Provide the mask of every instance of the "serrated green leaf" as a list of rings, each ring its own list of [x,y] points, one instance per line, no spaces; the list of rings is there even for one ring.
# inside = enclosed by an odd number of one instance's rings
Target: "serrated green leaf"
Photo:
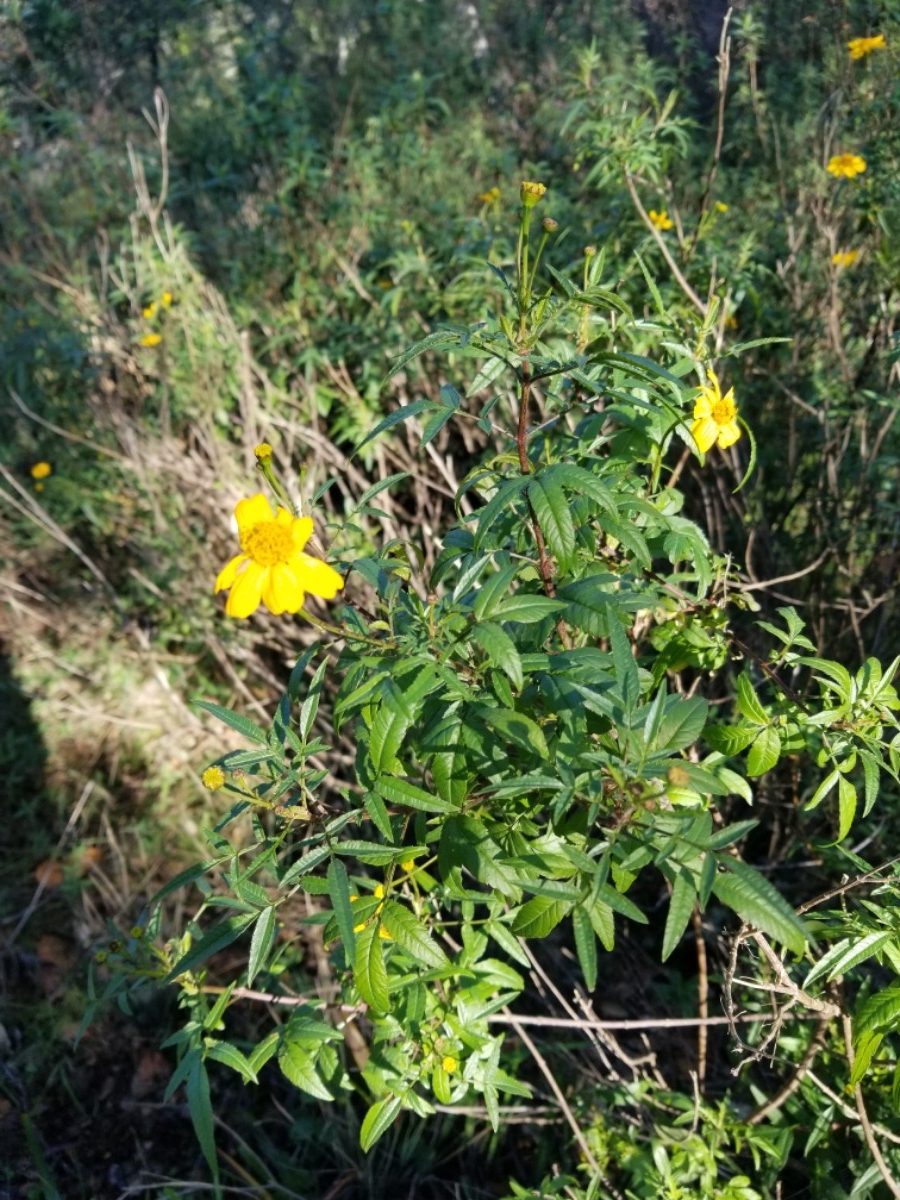
[[[881,990],[863,1002],[853,1019],[854,1037],[858,1038],[868,1031],[877,1030],[886,1032],[894,1029],[900,1016],[900,986],[894,986]]]
[[[183,973],[192,970],[236,940],[258,917],[255,909],[253,912],[240,914],[229,918],[212,929],[189,949],[183,957],[176,963],[163,982],[168,984]]]
[[[359,840],[347,840],[334,845],[330,853],[334,853],[355,858],[369,865],[386,865],[392,862],[426,853],[426,847],[418,846],[411,848],[383,846],[376,843]]]
[[[693,883],[686,872],[679,871],[675,878],[667,916],[662,949],[662,961],[666,961],[679,943],[691,918],[696,898],[696,893]]]
[[[819,785],[812,797],[805,806],[808,811],[815,808],[824,798],[837,782],[841,772],[834,768]]]
[[[191,1066],[187,1074],[185,1090],[192,1124],[203,1154],[215,1181],[218,1185],[219,1174],[214,1135],[214,1122],[207,1071],[201,1056],[198,1052],[192,1059]]]
[[[853,943],[847,947],[832,961],[828,965],[828,981],[834,980],[838,975],[845,974],[854,967],[878,953],[891,938],[891,931],[885,932],[874,932]]]
[[[432,938],[427,930],[410,911],[398,902],[389,900],[385,904],[381,914],[382,923],[395,942],[409,954],[430,968],[441,969],[449,966],[449,960],[443,950]]]
[[[248,718],[208,701],[196,699],[191,702],[197,707],[201,708],[238,732],[249,740],[266,745],[268,738],[268,734]]]
[[[326,669],[329,665],[327,660],[322,662],[316,671],[301,707],[298,724],[302,738],[307,739],[311,730],[317,714]]]
[[[842,841],[850,831],[856,811],[857,803],[857,792],[855,786],[842,774],[839,779],[838,787],[839,827],[837,842]]]
[[[354,930],[355,921],[350,896],[349,878],[345,865],[335,856],[329,864],[327,874],[328,892],[343,948],[346,963],[351,964],[355,961],[356,941]]]
[[[509,596],[509,591],[518,569],[514,564],[505,567],[488,576],[476,594],[473,609],[474,616],[477,621],[487,620],[493,617],[496,610]]]
[[[477,512],[477,525],[474,538],[473,549],[477,551],[496,519],[507,507],[511,507],[515,499],[523,492],[529,481],[529,476],[518,476],[504,480],[499,484],[495,493],[484,507]]]
[[[807,939],[805,927],[785,900],[769,881],[753,868],[737,859],[725,854],[716,856],[717,864],[725,869],[717,872],[712,882],[712,892],[744,920],[754,925],[798,955],[803,952]]]
[[[774,767],[780,758],[781,750],[781,743],[776,729],[772,727],[766,727],[761,730],[750,748],[747,759],[747,775],[752,778],[760,776]]]
[[[375,791],[390,804],[413,808],[421,811],[435,813],[451,813],[456,811],[455,806],[404,779],[393,777],[382,777],[375,782]]]
[[[708,702],[700,697],[672,697],[666,706],[654,747],[655,750],[674,752],[694,745],[703,732],[708,712]]]
[[[561,612],[566,606],[564,602],[547,597],[521,592],[506,596],[494,609],[490,615],[499,621],[511,621],[523,624],[532,624]]]
[[[242,1076],[244,1082],[259,1083],[256,1071],[241,1051],[228,1042],[217,1042],[206,1047],[206,1057],[221,1063]]]
[[[375,826],[388,842],[394,842],[394,833],[388,813],[382,797],[374,792],[368,792],[364,798],[364,805]]]
[[[575,546],[575,530],[568,500],[563,490],[552,476],[548,474],[534,478],[527,490],[536,517],[549,549],[556,561],[561,572],[568,573],[572,566]]]
[[[418,400],[402,407],[390,414],[376,425],[356,446],[351,457],[355,456],[365,446],[374,439],[387,430],[420,414],[432,406],[431,402],[423,400]],[[401,359],[407,361],[416,356],[412,347]],[[396,365],[392,369],[392,373],[401,368]],[[423,353],[420,349],[417,353]]]
[[[277,923],[276,910],[274,906],[270,906],[261,912],[255,924],[252,936],[247,971],[247,981],[249,986],[266,962],[275,938]]]
[[[401,1101],[399,1097],[392,1096],[375,1102],[369,1109],[363,1121],[360,1131],[360,1144],[362,1149],[367,1152],[391,1125],[399,1114],[401,1107]]]
[[[516,914],[511,925],[512,933],[527,938],[542,938],[548,935],[572,908],[572,904],[538,895],[526,902]]]
[[[576,950],[587,990],[590,994],[595,990],[597,982],[597,970],[598,962],[596,942],[594,930],[588,912],[581,906],[576,906],[572,912],[573,927]]]
[[[737,678],[737,704],[740,712],[746,719],[756,725],[768,725],[769,718],[756,695],[752,682],[746,672],[742,672]]]
[[[862,1081],[867,1073],[872,1060],[884,1039],[884,1033],[869,1031],[858,1037],[855,1046],[855,1056],[848,1083],[851,1088]]]
[[[297,1088],[321,1100],[332,1101],[333,1097],[318,1074],[312,1057],[301,1045],[293,1041],[285,1041],[278,1056],[278,1065],[285,1077]]]
[[[758,726],[732,726],[716,725],[705,727],[702,732],[703,738],[711,748],[727,756],[733,756],[741,752],[752,743],[758,733]]]
[[[549,750],[543,732],[536,722],[518,711],[480,706],[478,711],[487,723],[509,741],[526,750],[534,751],[543,758],[549,758]]]
[[[609,636],[617,687],[626,714],[631,714],[637,706],[640,696],[640,686],[637,665],[632,654],[631,645],[620,622],[616,620],[610,622]]]
[[[648,924],[648,919],[638,906],[625,895],[607,884],[601,884],[597,891],[597,898],[601,900],[610,908],[631,920],[641,924]]]
[[[880,763],[877,757],[864,750],[860,750],[859,757],[864,770],[865,792],[865,798],[863,816],[867,816],[874,805],[880,791]]]
[[[531,961],[515,935],[501,922],[497,920],[489,920],[484,927],[485,932],[496,941],[499,946],[511,957],[527,968],[531,967]]]
[[[520,691],[524,682],[521,662],[517,647],[512,639],[501,626],[491,621],[484,621],[473,626],[470,633],[471,639],[485,651],[492,663],[506,673],[513,685]]]
[[[390,1012],[390,998],[387,983],[387,972],[383,954],[383,942],[379,933],[379,922],[375,920],[356,935],[356,959],[354,975],[355,984],[363,1000],[377,1012]]]
[[[594,930],[604,948],[608,951],[613,951],[615,943],[615,922],[612,908],[600,899],[594,899],[587,907],[588,915]]]

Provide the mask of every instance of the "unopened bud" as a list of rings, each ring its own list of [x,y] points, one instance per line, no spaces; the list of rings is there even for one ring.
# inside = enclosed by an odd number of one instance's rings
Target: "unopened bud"
[[[543,229],[548,233],[554,232],[558,227],[558,223],[553,217],[543,217],[542,224]]]

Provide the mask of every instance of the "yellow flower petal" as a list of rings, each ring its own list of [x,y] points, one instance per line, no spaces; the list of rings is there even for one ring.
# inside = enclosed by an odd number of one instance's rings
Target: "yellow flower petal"
[[[300,556],[300,560],[293,564],[303,590],[322,599],[333,599],[344,586],[344,581],[340,574],[329,565],[321,560],[313,558],[304,554]]]
[[[296,613],[303,607],[304,593],[296,574],[292,567],[282,563],[278,563],[268,569],[261,596],[263,604],[275,615],[281,615],[286,612]]]
[[[716,398],[709,388],[704,388],[698,397],[695,402],[693,414],[695,419],[710,417],[712,413],[712,406]]]
[[[251,560],[245,566],[242,572],[237,577],[229,593],[226,609],[227,616],[243,619],[249,617],[260,606],[263,588],[269,568],[263,567]]]
[[[295,548],[298,553],[303,551],[313,532],[313,522],[311,518],[307,517],[292,518],[292,535]]]
[[[245,531],[264,521],[273,521],[276,517],[267,498],[263,493],[258,493],[252,497],[239,501],[235,509],[235,516],[241,535]]]
[[[706,453],[714,444],[719,434],[719,427],[711,417],[704,417],[694,422],[691,428],[691,433],[701,452]]]
[[[215,584],[215,593],[230,588],[233,584],[242,565],[246,562],[250,561],[249,555],[243,554],[239,554],[230,560],[218,575]]]
[[[733,421],[719,428],[718,437],[718,446],[722,449],[726,449],[735,443],[739,438],[741,434],[741,430],[737,421]]]

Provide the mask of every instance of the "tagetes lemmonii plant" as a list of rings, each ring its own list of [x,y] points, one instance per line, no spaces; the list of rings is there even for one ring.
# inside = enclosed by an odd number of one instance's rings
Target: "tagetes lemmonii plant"
[[[715,444],[725,450],[739,439],[741,432],[737,417],[737,408],[732,387],[723,397],[717,375],[710,369],[708,373],[710,384],[702,388],[694,407],[694,421],[691,428],[692,434],[701,452],[705,453]]]
[[[313,530],[312,518],[297,518],[280,505],[273,514],[270,502],[261,492],[250,498],[239,501],[235,510],[242,553],[232,558],[216,578],[215,592],[230,589],[226,610],[227,615],[243,619],[255,612],[261,603],[275,615],[299,612],[303,606],[306,593],[325,599],[332,599],[343,586],[342,576],[326,563],[303,552]]]

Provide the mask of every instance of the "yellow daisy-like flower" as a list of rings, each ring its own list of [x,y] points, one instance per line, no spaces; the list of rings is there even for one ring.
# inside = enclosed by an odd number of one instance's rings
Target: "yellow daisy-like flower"
[[[827,171],[835,177],[851,179],[865,171],[867,166],[866,162],[861,156],[850,153],[832,156],[827,165]]]
[[[30,469],[30,473],[33,479],[38,480],[42,480],[48,477],[52,472],[52,467],[47,461],[41,461],[34,464]]]
[[[201,780],[204,788],[211,791],[216,791],[222,788],[227,780],[224,771],[219,767],[215,766],[211,766],[202,773]]]
[[[885,37],[882,33],[871,37],[861,37],[850,40],[847,44],[851,59],[856,60],[860,59],[866,56],[874,50],[886,48]]]
[[[860,252],[857,250],[850,250],[836,253],[832,256],[831,263],[840,268],[852,266],[857,260]]]
[[[523,205],[526,209],[533,208],[542,198],[547,190],[546,185],[539,182],[522,181],[520,189],[520,198]]]
[[[691,433],[701,452],[706,453],[715,443],[723,450],[732,445],[739,439],[741,432],[737,419],[737,409],[732,387],[723,397],[718,377],[712,370],[708,370],[710,385],[702,387],[694,408],[694,421],[691,428]]]
[[[481,203],[488,204],[497,202],[500,197],[500,190],[496,186],[485,192],[480,194],[477,198]]]
[[[254,452],[256,459],[260,462],[267,461],[271,459],[273,455],[273,448],[269,443],[263,442],[255,447]]]
[[[142,314],[145,319],[150,320],[154,318],[158,310],[158,305],[154,302],[153,302],[142,309]]]
[[[173,301],[172,293],[168,291],[164,291],[161,297],[161,303],[164,308],[169,308]]]
[[[383,885],[379,883],[380,884],[376,884],[373,890],[373,896],[378,899],[383,898],[385,893]]]
[[[150,333],[143,336],[140,340],[140,344],[145,347],[156,347],[162,340],[160,333]]]
[[[331,600],[343,586],[343,579],[330,565],[303,552],[313,530],[313,523],[310,517],[295,518],[285,509],[279,506],[274,514],[267,498],[259,493],[238,502],[235,511],[242,553],[231,559],[216,579],[215,592],[230,589],[226,610],[227,615],[241,619],[249,617],[262,604],[275,615],[300,612],[307,594]]]
[[[403,871],[409,873],[414,869],[415,863],[414,859],[410,858],[411,859],[401,862],[400,866]]]
[[[450,1055],[443,1057],[441,1064],[443,1070],[448,1074],[453,1074],[458,1068],[458,1061]]]
[[[667,209],[660,212],[651,209],[648,214],[650,220],[657,230],[664,231],[673,228],[673,221],[668,217]]]
[[[727,212],[729,208],[728,204],[719,201],[715,203],[715,208],[718,212],[723,214]]]

